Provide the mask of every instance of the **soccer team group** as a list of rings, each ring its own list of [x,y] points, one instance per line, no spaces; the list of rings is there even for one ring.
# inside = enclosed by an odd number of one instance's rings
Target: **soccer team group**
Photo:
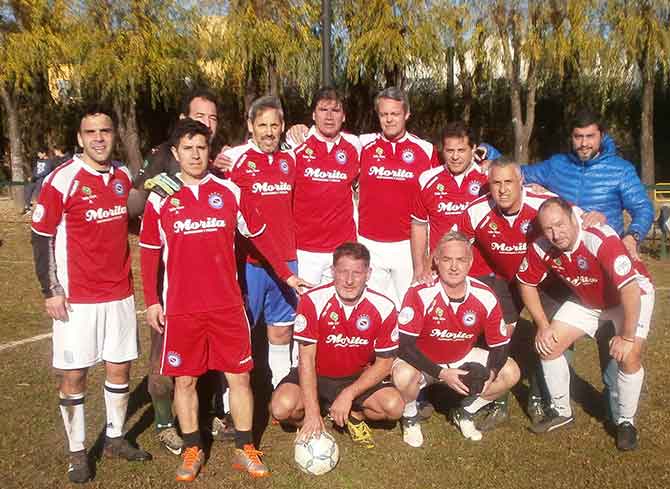
[[[576,116],[571,136],[573,150],[529,167],[504,158],[491,145],[477,144],[467,126],[458,121],[445,125],[438,149],[405,130],[411,112],[405,92],[391,87],[374,98],[381,133],[356,136],[343,132],[344,101],[336,90],[322,87],[313,98],[313,127],[295,125],[286,132],[281,102],[271,95],[254,100],[248,112],[249,142],[213,155],[210,146],[218,125],[216,97],[202,90],[188,94],[170,140],[154,149],[137,176],[111,158],[116,132],[113,114],[97,105],[83,113],[76,138],[83,151],[48,175],[32,215],[32,239],[36,271],[53,325],[53,366],[60,371],[60,407],[70,452],[68,474],[72,482],[87,482],[92,476],[85,443],[84,414],[87,368],[104,361],[106,424],[104,455],[134,461],[151,460],[151,455],[122,437],[129,396],[129,367],[139,354],[128,239],[129,222],[141,216],[140,257],[147,322],[152,328],[149,383],[160,443],[182,458],[175,478],[192,482],[205,462],[196,383],[208,371],[220,372],[217,400],[227,414],[212,420],[212,435],[228,435],[236,442],[232,466],[257,478],[271,474],[252,440],[253,413],[251,328],[262,318],[267,326],[268,357],[273,389],[270,411],[274,421],[299,428],[297,437],[304,441],[325,431],[328,420],[348,432],[354,442],[368,448],[375,446],[368,421],[400,420],[403,442],[414,448],[424,443],[420,422],[430,410],[423,388],[441,382],[461,396],[450,417],[465,438],[476,441],[508,418],[507,393],[520,379],[520,367],[510,353],[520,312],[526,307],[536,330],[526,346],[530,388],[528,408],[532,432],[542,434],[573,423],[569,364],[572,343],[584,335],[594,337],[608,320],[614,327],[608,345],[610,360],[603,373],[618,449],[631,451],[638,443],[634,421],[644,375],[641,359],[652,316],[655,291],[636,249],[650,227],[654,210],[632,165],[619,157],[597,116],[585,111]],[[622,210],[633,216],[625,233]]]

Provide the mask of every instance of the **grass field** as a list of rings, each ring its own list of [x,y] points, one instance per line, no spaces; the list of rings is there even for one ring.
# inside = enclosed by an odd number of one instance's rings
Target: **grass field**
[[[484,435],[482,442],[468,442],[438,413],[424,425],[425,446],[414,450],[402,443],[399,427],[374,430],[378,448],[365,451],[352,446],[346,435],[335,434],[342,454],[337,469],[319,478],[304,475],[293,466],[292,435],[273,425],[264,430],[260,448],[266,452],[265,459],[273,472],[270,479],[254,481],[228,467],[232,447],[218,442],[212,446],[208,463],[193,487],[216,489],[246,487],[271,488],[490,488],[670,488],[670,378],[664,371],[670,360],[670,300],[670,263],[647,257],[647,262],[659,289],[646,363],[647,376],[638,422],[642,446],[634,453],[619,453],[602,425],[601,385],[594,342],[586,340],[577,345],[575,389],[576,427],[538,438],[527,430],[529,423],[516,399],[512,402],[512,421],[494,432]],[[45,339],[0,350],[0,489],[70,487],[65,472],[66,461],[63,428],[58,409],[54,374],[50,367],[51,342]],[[0,345],[50,332],[50,322],[45,313],[33,270],[28,221],[21,218],[2,201],[0,209]],[[153,417],[145,382],[148,342],[148,325],[140,321],[144,352],[133,367],[127,436],[154,454],[153,462],[141,465],[99,459],[95,480],[86,486],[94,488],[166,488],[179,486],[173,479],[178,458],[158,448],[151,423]],[[100,455],[103,425],[102,368],[91,370],[87,399],[87,443],[95,457]],[[525,387],[515,389],[516,398],[524,400]],[[136,241],[131,241],[137,266]],[[138,295],[138,309],[143,308]]]

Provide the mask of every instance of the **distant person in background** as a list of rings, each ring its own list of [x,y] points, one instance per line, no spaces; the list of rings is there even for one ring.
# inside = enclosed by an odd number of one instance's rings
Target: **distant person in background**
[[[52,160],[47,159],[47,153],[44,151],[40,151],[36,154],[38,158],[33,166],[32,174],[28,182],[24,188],[24,207],[21,215],[30,215],[32,206],[32,202],[33,196],[38,196],[42,186],[44,179],[57,165],[54,165]]]

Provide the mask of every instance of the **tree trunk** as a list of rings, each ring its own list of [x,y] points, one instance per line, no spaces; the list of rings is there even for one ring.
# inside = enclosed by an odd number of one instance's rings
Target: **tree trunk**
[[[118,119],[118,133],[126,154],[126,163],[130,170],[132,175],[136,175],[141,167],[143,161],[140,144],[139,132],[136,115],[136,105],[135,100],[131,100],[125,105],[118,97],[114,97],[114,109]]]
[[[649,185],[655,184],[655,166],[654,143],[654,128],[653,124],[654,114],[654,96],[655,84],[654,69],[655,65],[654,61],[647,61],[642,71],[642,100],[641,123],[641,139],[640,143],[641,159],[641,179],[644,184]]]
[[[470,125],[471,109],[472,109],[473,99],[472,75],[467,70],[466,65],[465,54],[460,52],[458,56],[459,66],[459,80],[462,91],[462,112],[461,119],[466,125]]]
[[[8,138],[9,139],[11,170],[11,179],[12,183],[18,184],[25,181],[24,168],[24,162],[22,150],[22,145],[18,111],[16,106],[16,102],[11,91],[4,84],[0,84],[0,96],[6,114]],[[24,187],[21,185],[14,185],[10,188],[10,192],[15,205],[18,207],[23,207],[23,193]]]
[[[521,88],[518,82],[513,81],[512,84],[510,97],[512,116],[512,121],[514,136],[514,160],[521,164],[527,164],[529,152],[528,149],[529,137],[529,133],[523,119],[521,99]]]

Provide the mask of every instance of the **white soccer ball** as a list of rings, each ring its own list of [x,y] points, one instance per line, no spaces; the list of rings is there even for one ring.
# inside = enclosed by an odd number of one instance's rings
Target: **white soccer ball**
[[[314,475],[321,475],[327,473],[335,467],[339,460],[339,448],[333,436],[323,431],[318,437],[312,437],[306,441],[296,441],[294,448],[294,459],[299,468],[306,473]]]

